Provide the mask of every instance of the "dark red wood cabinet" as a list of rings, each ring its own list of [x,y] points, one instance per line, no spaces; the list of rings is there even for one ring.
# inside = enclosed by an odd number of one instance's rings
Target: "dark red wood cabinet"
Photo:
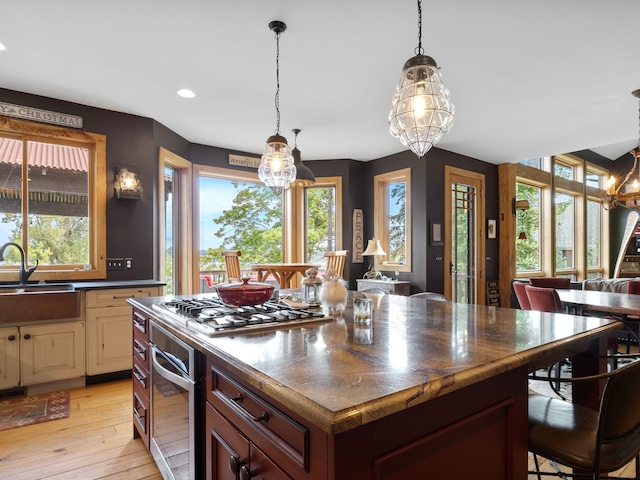
[[[149,318],[134,309],[132,318],[133,324],[133,356],[132,371],[133,393],[133,412],[134,438],[141,438],[147,449],[150,447],[150,386],[149,343]]]
[[[311,425],[295,413],[235,379],[218,359],[208,358],[206,372],[206,463],[207,479],[216,480],[258,478],[262,479],[329,480],[404,480],[408,478],[471,478],[475,480],[526,479],[527,447],[522,429],[526,429],[526,383],[521,382],[522,373],[508,372],[485,381],[336,435],[331,435]]]

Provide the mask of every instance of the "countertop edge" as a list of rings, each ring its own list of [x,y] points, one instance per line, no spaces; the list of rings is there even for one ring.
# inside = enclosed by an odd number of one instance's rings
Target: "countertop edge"
[[[214,355],[226,363],[227,369],[240,380],[298,414],[327,433],[338,434],[402,411],[501,374],[527,366],[538,367],[551,363],[549,359],[567,352],[567,344],[571,346],[570,351],[583,351],[593,338],[602,335],[604,331],[616,331],[618,322],[612,322],[576,335],[568,339],[563,339],[524,351],[515,353],[505,358],[444,376],[433,381],[428,381],[426,372],[424,381],[419,385],[335,412],[329,410],[287,386],[277,382],[272,378],[218,349],[214,345],[202,341],[189,330],[165,321],[156,311],[131,299],[127,302],[152,317],[157,322],[203,353]]]

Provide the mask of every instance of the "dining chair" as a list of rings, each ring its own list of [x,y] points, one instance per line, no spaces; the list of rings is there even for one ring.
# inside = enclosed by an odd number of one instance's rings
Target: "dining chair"
[[[574,403],[531,392],[528,397],[529,451],[533,454],[535,469],[528,474],[536,474],[539,478],[550,475],[563,478],[580,476],[597,480],[604,478],[623,478],[630,479],[630,477],[608,477],[604,474],[618,470],[635,459],[635,480],[640,480],[640,409],[637,404],[637,400],[640,396],[640,361],[637,360],[615,370],[602,374],[580,378],[564,379],[570,382],[597,382],[606,381],[598,411]],[[540,472],[539,455],[552,461],[559,472]],[[584,474],[563,473],[555,463],[590,473]]]
[[[571,289],[571,279],[568,277],[533,277],[529,279],[529,283],[535,287],[539,287],[561,289]]]
[[[525,287],[530,284],[528,283],[518,281],[513,281],[512,285],[521,310],[532,310],[531,306]]]
[[[525,289],[531,309],[536,311],[558,313],[564,313],[564,309],[562,305],[561,301],[555,288],[539,287],[531,285],[525,285]]]
[[[640,280],[629,280],[627,284],[627,293],[630,294],[640,294]]]
[[[334,251],[330,251],[323,253],[326,259],[326,263],[325,272],[327,272],[330,268],[338,277],[343,277],[344,268],[346,257],[350,254],[349,250],[338,250]]]
[[[451,303],[451,300],[444,295],[440,293],[434,292],[422,292],[411,295],[412,298],[424,298],[430,300],[439,301],[449,303]]]
[[[227,274],[227,282],[237,282],[241,281],[241,271],[240,267],[239,258],[241,255],[241,250],[224,250],[220,252],[224,256]]]

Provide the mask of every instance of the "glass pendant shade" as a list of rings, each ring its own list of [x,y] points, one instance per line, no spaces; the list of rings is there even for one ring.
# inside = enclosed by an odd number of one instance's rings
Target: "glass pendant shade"
[[[442,135],[450,130],[453,124],[454,106],[450,100],[449,90],[444,86],[438,67],[434,59],[429,56],[420,54],[413,57],[406,62],[393,99],[391,110],[389,114],[390,133],[419,157],[424,156],[432,146],[438,142]]]
[[[277,134],[269,137],[262,156],[260,165],[258,169],[258,173],[260,180],[272,190],[277,195],[289,187],[296,177],[296,169],[290,148],[285,137]]]

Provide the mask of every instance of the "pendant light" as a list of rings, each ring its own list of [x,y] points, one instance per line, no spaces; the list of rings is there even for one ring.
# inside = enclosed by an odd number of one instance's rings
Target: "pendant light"
[[[439,69],[435,61],[432,57],[425,55],[422,46],[422,15],[421,0],[418,0],[418,45],[415,50],[415,56],[406,61],[393,100],[393,105],[389,115],[390,132],[395,138],[399,138],[402,144],[412,150],[419,158],[424,156],[431,147],[438,142],[442,135],[450,130],[453,124],[454,107],[449,98],[449,91],[443,84]]]
[[[285,137],[280,134],[280,121],[279,98],[280,89],[279,78],[279,42],[280,36],[286,29],[286,23],[279,21],[273,21],[269,23],[269,28],[274,32],[276,40],[276,92],[275,96],[276,120],[277,120],[275,134],[269,137],[267,141],[258,171],[259,178],[263,183],[271,188],[275,195],[279,195],[283,190],[287,189],[295,179],[296,175],[296,169],[290,148]]]
[[[294,164],[296,168],[296,175],[295,184],[301,186],[309,186],[315,184],[315,177],[312,171],[302,162],[300,150],[297,147],[297,137],[301,130],[299,129],[294,129],[291,131],[295,134],[294,141],[294,146],[292,153],[294,160]]]

